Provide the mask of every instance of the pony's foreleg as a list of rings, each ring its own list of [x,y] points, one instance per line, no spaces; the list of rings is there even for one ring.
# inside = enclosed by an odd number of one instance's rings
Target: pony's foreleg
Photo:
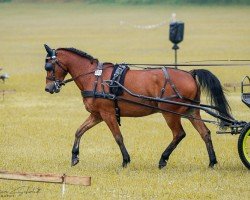
[[[175,115],[171,115],[163,114],[164,117],[173,134],[173,139],[172,141],[165,150],[162,155],[159,162],[159,169],[161,169],[166,166],[168,160],[170,155],[180,142],[186,135],[186,134],[182,127],[180,117]]]
[[[106,123],[113,135],[117,143],[118,144],[122,154],[123,160],[122,166],[124,167],[128,166],[127,165],[130,161],[130,157],[125,146],[123,141],[123,137],[120,131],[120,129],[117,122],[115,115],[108,113],[101,113],[101,115],[103,119]]]
[[[210,131],[206,126],[204,122],[199,120],[191,119],[189,119],[194,127],[198,131],[206,145],[207,150],[208,152],[210,163],[209,162],[209,167],[213,167],[217,162],[216,156],[214,150],[211,138]],[[199,110],[196,110],[193,115],[195,118],[200,119],[201,119],[200,112]]]
[[[94,126],[102,121],[101,117],[93,114],[91,114],[86,120],[77,130],[75,134],[75,139],[74,144],[72,150],[72,160],[71,164],[72,166],[76,165],[79,161],[79,157],[78,159],[79,153],[79,148],[80,140],[83,134],[88,130]]]

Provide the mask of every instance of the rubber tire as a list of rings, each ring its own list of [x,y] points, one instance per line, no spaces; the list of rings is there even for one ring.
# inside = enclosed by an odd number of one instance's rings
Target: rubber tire
[[[249,169],[250,169],[250,161],[248,160],[247,159],[244,153],[243,148],[243,142],[246,135],[247,134],[249,134],[250,128],[250,123],[248,123],[248,125],[247,123],[241,131],[240,134],[238,141],[238,150],[239,156],[243,164]],[[250,138],[249,139],[250,141]]]

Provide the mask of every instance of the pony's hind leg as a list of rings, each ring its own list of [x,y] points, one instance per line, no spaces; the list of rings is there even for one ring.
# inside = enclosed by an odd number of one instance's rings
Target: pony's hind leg
[[[162,155],[159,162],[159,169],[161,169],[166,166],[168,160],[170,155],[180,142],[186,135],[181,124],[181,120],[180,116],[169,114],[163,114],[164,117],[167,123],[173,134],[173,139],[172,141],[165,150],[162,154]]]
[[[76,165],[79,161],[79,157],[78,159],[79,153],[79,148],[80,140],[83,134],[88,130],[94,126],[102,121],[101,117],[93,114],[91,114],[85,121],[77,130],[75,134],[75,139],[74,144],[72,150],[72,159],[71,164],[72,166]]]
[[[201,136],[204,142],[205,142],[209,157],[209,167],[213,167],[217,162],[216,156],[214,150],[211,138],[210,131],[206,126],[204,122],[202,121],[201,120],[200,112],[199,110],[195,110],[194,114],[193,112],[193,117],[200,120],[196,120],[191,118],[188,119],[190,120],[192,124],[199,133]]]
[[[103,119],[106,123],[113,135],[117,143],[118,144],[122,154],[123,160],[122,166],[124,167],[128,166],[127,165],[130,161],[130,157],[125,146],[123,141],[123,137],[120,131],[120,129],[117,122],[116,118],[114,114],[106,113],[101,113],[101,115]]]

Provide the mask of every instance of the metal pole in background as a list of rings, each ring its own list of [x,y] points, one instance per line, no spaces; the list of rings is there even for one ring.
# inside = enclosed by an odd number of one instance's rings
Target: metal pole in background
[[[178,67],[177,56],[177,51],[179,48],[177,44],[173,44],[175,45],[171,48],[174,50],[175,58],[174,65],[175,63],[175,68],[177,69],[178,68],[177,65]]]

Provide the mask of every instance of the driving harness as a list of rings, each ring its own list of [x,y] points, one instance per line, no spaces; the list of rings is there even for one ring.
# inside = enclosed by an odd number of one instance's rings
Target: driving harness
[[[104,69],[103,67],[103,63],[98,63],[97,68],[94,74],[95,74],[96,79],[93,86],[93,90],[91,91],[81,91],[81,94],[83,98],[100,98],[112,100],[114,101],[115,113],[116,118],[119,125],[120,126],[121,126],[120,113],[120,109],[118,105],[118,97],[122,95],[124,91],[123,87],[126,74],[130,68],[125,64],[115,64],[112,71],[110,80],[108,81],[103,81],[102,73]],[[181,96],[176,87],[173,83],[168,72],[168,67],[164,67],[160,69],[162,69],[165,79],[159,98],[162,98],[165,92],[167,84],[169,84],[174,92],[175,92],[175,95],[172,95],[167,98],[179,98],[187,100],[191,100],[185,98]],[[101,85],[102,91],[100,92],[96,91],[97,89],[97,85],[100,78],[101,80]],[[104,82],[108,83],[109,89],[109,93],[106,93],[104,89]]]

